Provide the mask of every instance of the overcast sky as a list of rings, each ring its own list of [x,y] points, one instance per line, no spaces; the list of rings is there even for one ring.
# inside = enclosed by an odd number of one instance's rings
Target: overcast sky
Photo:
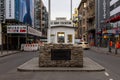
[[[51,0],[51,19],[54,20],[55,20],[56,17],[67,17],[67,19],[70,19],[71,15],[71,12],[70,14],[71,8],[70,10],[71,6],[70,8],[70,2],[71,0]],[[77,8],[81,1],[82,0],[72,0],[73,9],[73,13],[74,12],[74,8]],[[47,8],[48,8],[48,0],[43,0],[44,3]]]

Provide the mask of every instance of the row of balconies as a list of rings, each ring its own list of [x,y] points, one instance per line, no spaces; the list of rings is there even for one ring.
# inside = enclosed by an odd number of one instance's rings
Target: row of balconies
[[[5,15],[4,14],[4,9],[5,11],[4,6],[3,0],[1,0],[0,3],[0,22],[3,22],[4,20]]]
[[[81,23],[78,25],[83,27],[80,28],[82,28],[82,32],[83,34],[90,30],[95,29],[95,22],[94,24],[95,20],[95,0],[87,0],[86,3],[90,3],[86,5],[86,8],[84,8],[84,12],[81,13],[83,13],[82,16]],[[80,13],[79,12],[79,14],[80,14]]]

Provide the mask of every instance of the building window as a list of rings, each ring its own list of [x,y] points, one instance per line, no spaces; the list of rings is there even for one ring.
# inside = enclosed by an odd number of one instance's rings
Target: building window
[[[72,43],[72,34],[69,34],[68,37],[68,43]]]
[[[83,16],[85,16],[85,11],[83,11]]]
[[[83,26],[85,23],[85,19],[83,19]]]
[[[116,3],[111,6],[110,7],[110,11],[111,11],[120,6],[120,0],[118,0]]]
[[[65,33],[63,32],[59,32],[57,33],[58,43],[65,43]]]
[[[86,3],[84,3],[84,8],[86,8]]]

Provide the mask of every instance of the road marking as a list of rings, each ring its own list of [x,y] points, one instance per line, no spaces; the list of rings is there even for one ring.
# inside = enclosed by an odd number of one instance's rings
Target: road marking
[[[111,80],[115,80],[113,79],[108,79]]]
[[[109,75],[106,71],[105,74],[106,76],[110,76]]]

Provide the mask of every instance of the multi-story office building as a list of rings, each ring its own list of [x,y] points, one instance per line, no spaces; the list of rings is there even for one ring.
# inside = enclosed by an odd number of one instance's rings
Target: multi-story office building
[[[5,13],[4,9],[5,11],[4,0],[0,0],[0,23],[4,22],[4,16],[5,18],[4,11]]]
[[[86,5],[86,1],[88,0],[82,0],[78,7],[78,17],[79,17],[78,21],[79,19],[78,24],[78,28],[79,32],[78,30],[79,37],[85,39],[83,40],[87,41],[87,34],[86,36],[87,28],[87,18]]]
[[[79,31],[79,35],[86,41],[87,41],[92,45],[94,45],[95,41],[95,0],[82,0],[78,8],[79,22],[79,28],[78,26]]]
[[[34,24],[36,29],[39,30],[40,30],[41,25],[40,24],[40,20],[41,8],[41,0],[35,0],[35,24]]]
[[[96,41],[100,43],[100,44],[104,44],[105,45],[101,45],[99,46],[103,46],[107,47],[108,45],[109,40],[112,40],[114,43],[118,40],[120,40],[120,27],[119,29],[120,23],[120,0],[96,0],[96,30],[97,36],[96,34],[97,38],[96,36]]]
[[[0,0],[0,48],[2,48],[2,38],[3,40],[2,35],[2,23],[6,22],[5,21],[5,17],[4,13],[5,11],[4,0]]]
[[[36,14],[40,15],[41,13],[40,14],[35,12],[36,11],[35,9],[36,4],[35,6],[35,0],[0,0],[1,2],[4,1],[5,1],[5,24],[3,26],[5,27],[1,27],[2,29],[2,34],[3,32],[2,37],[3,38],[2,41],[3,49],[20,49],[21,44],[33,42],[36,42],[38,40],[42,37],[42,32],[41,34],[40,30],[36,29],[36,26],[38,29],[39,23],[40,22],[36,23],[35,18],[36,20]],[[39,12],[39,9],[37,11]],[[2,11],[0,11],[0,12],[4,12]],[[36,0],[38,1],[40,0]],[[39,8],[39,4],[38,6]],[[39,20],[38,18],[37,20]],[[37,26],[35,25],[37,24]],[[37,9],[37,7],[36,8]]]
[[[120,40],[120,0],[110,0],[110,17],[107,21],[109,24],[109,21],[111,25],[111,29],[110,30],[114,32],[113,35],[114,33],[114,38],[116,41]]]
[[[42,12],[41,16],[42,14],[41,19],[41,31],[43,36],[46,37],[47,37],[47,33],[48,23],[48,14],[47,10],[45,6],[42,6]]]
[[[86,5],[87,19],[87,39],[91,46],[94,46],[95,44],[95,0],[88,0],[86,1]]]
[[[111,0],[95,0],[95,19],[96,33],[96,45],[101,46],[105,46],[106,47],[108,43],[108,38],[106,33],[105,33],[108,28],[110,28],[110,25],[108,24],[106,24],[106,20],[108,19],[110,14],[109,11],[109,1]]]
[[[48,19],[48,13],[45,6],[44,5],[43,1],[41,0],[35,0],[35,28],[40,31],[42,32],[42,37],[46,38],[47,37],[47,33]]]

